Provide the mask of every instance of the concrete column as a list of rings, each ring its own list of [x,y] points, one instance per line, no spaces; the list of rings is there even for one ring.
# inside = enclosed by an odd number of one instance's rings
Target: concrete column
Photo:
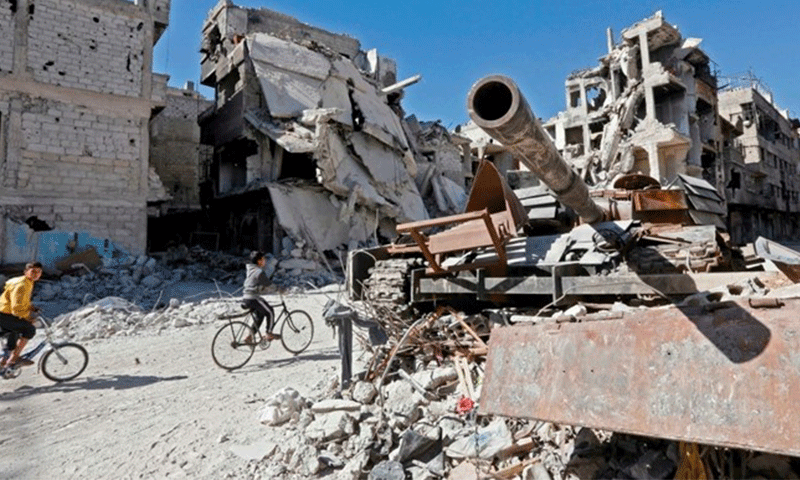
[[[644,85],[646,106],[646,119],[651,121],[655,119],[655,103],[653,90],[648,79],[648,75],[650,71],[650,63],[649,50],[646,31],[639,34],[640,52],[642,63],[642,73],[644,81]]]
[[[583,116],[588,116],[588,105],[586,91],[586,86],[583,79],[581,78],[579,88],[580,88],[581,106],[581,112]]]
[[[27,63],[28,51],[27,47],[28,35],[28,30],[30,18],[28,14],[29,0],[17,0],[17,9],[15,14],[14,31],[14,55],[12,76],[23,77],[28,78],[32,77],[27,70]]]
[[[584,124],[582,127],[582,133],[584,150],[584,154],[588,153],[591,149],[591,134],[590,129],[588,124]]]
[[[650,176],[660,181],[663,174],[660,163],[658,153],[658,147],[652,143],[644,147],[648,155],[648,159],[650,167]]]

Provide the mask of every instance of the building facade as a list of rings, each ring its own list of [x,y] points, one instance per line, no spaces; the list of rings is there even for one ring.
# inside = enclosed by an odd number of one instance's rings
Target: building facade
[[[800,232],[800,177],[800,141],[797,132],[800,123],[775,105],[768,90],[755,83],[730,80],[727,88],[719,93],[719,110],[721,118],[730,124],[736,133],[734,138],[725,140],[724,159],[725,190],[729,209],[729,224],[732,237],[741,243],[752,242],[760,235],[772,239],[796,241]]]
[[[3,228],[6,219],[19,220],[36,217],[54,229],[85,232],[96,237],[107,238],[132,253],[144,253],[147,242],[146,233],[149,167],[149,122],[154,108],[164,106],[166,77],[152,75],[152,49],[169,23],[170,0],[19,0],[0,4],[0,214],[5,219],[0,224],[0,239],[5,239]]]

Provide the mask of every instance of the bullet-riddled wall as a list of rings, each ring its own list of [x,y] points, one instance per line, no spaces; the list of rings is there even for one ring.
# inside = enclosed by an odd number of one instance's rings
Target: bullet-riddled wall
[[[143,253],[146,246],[146,215],[149,139],[148,124],[153,107],[152,49],[168,18],[169,2],[128,2],[117,0],[20,0],[0,3],[0,179],[0,214],[18,219],[36,216],[55,229],[86,232],[98,237],[108,238],[133,253]]]

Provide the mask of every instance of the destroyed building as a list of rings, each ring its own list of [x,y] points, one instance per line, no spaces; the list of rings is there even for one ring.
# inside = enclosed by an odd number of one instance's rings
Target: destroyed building
[[[209,196],[209,230],[224,232],[220,249],[257,249],[280,253],[284,236],[304,243],[319,252],[373,243],[393,235],[396,222],[427,219],[431,214],[420,190],[437,197],[439,209],[448,212],[461,211],[467,174],[460,147],[451,142],[446,128],[405,118],[400,103],[404,88],[419,80],[417,76],[398,82],[396,63],[374,50],[362,50],[359,41],[349,36],[331,33],[270,10],[242,8],[222,0],[210,11],[203,27],[201,83],[215,89],[215,107],[200,118],[203,143],[213,147],[213,156],[205,183]]]
[[[567,109],[546,123],[546,127],[565,157],[593,184],[607,184],[619,174],[635,172],[650,176],[666,184],[682,173],[703,178],[713,184],[717,184],[720,151],[717,115],[717,80],[711,60],[699,47],[701,40],[694,38],[684,39],[676,27],[666,22],[658,11],[653,17],[643,20],[624,30],[619,44],[615,44],[612,34],[608,29],[608,53],[600,59],[600,66],[574,72],[565,80]]]
[[[211,107],[212,103],[195,90],[193,82],[187,82],[185,88],[166,88],[165,107],[150,120],[150,166],[157,175],[163,189],[163,195],[148,203],[148,251],[163,251],[167,245],[185,243],[191,240],[185,233],[197,230],[202,223],[201,192],[202,179],[206,177],[210,166],[211,148],[200,143],[200,128],[197,120],[200,114]]]
[[[797,215],[800,210],[800,181],[797,174],[800,163],[800,140],[797,133],[799,122],[774,104],[772,93],[760,82],[744,78],[727,79],[726,87],[719,93],[719,109],[721,117],[738,136],[726,141],[724,148],[725,172],[725,188],[729,211],[729,224],[732,237],[743,242],[753,242],[760,234],[769,238],[797,238],[800,228]]]
[[[25,262],[7,254],[10,247],[7,234],[23,221],[34,219],[38,227],[69,231],[109,239],[132,253],[143,253],[146,248],[146,233],[149,169],[149,121],[155,108],[163,105],[167,78],[153,75],[151,68],[153,47],[169,24],[170,0],[131,1],[113,0],[19,0],[0,4],[0,170],[2,174],[0,193],[0,263]]]
[[[759,235],[780,239],[794,238],[798,232],[798,186],[794,176],[800,163],[796,121],[756,89],[725,79],[725,85],[720,85],[716,65],[700,47],[701,39],[682,37],[678,29],[666,22],[660,11],[622,31],[620,43],[616,43],[610,28],[607,32],[607,51],[597,67],[572,72],[565,81],[566,109],[543,124],[559,151],[587,183],[597,189],[613,187],[615,180],[626,174],[644,174],[666,185],[685,186],[687,178],[703,179],[716,194],[712,205],[705,205],[709,213],[727,215],[727,228],[735,245],[751,242]],[[476,158],[490,158],[516,188],[527,185],[520,177],[519,164],[505,147],[494,141],[471,122],[458,129],[459,134],[469,138]]]

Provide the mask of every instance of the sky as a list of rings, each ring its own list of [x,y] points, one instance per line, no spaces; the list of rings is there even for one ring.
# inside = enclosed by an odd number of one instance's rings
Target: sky
[[[398,81],[420,73],[422,81],[405,89],[403,109],[423,121],[439,120],[450,129],[467,121],[466,96],[473,83],[487,75],[501,73],[515,80],[537,116],[546,120],[565,108],[564,80],[573,70],[598,66],[598,59],[607,53],[606,30],[610,26],[618,43],[621,30],[661,10],[666,21],[678,27],[683,37],[703,38],[701,48],[710,56],[720,76],[739,76],[751,72],[772,90],[777,105],[800,117],[800,43],[796,34],[800,17],[800,2],[785,0],[763,2],[736,0],[594,0],[462,1],[412,0],[385,2],[354,0],[233,0],[235,5],[252,8],[268,8],[294,17],[300,21],[336,33],[346,34],[360,40],[362,50],[376,48],[381,55],[397,61]],[[200,60],[199,48],[203,22],[217,0],[171,0],[170,25],[154,49],[153,71],[170,75],[169,85],[181,88],[189,80],[199,86]],[[201,86],[200,91],[211,99],[214,91]]]

